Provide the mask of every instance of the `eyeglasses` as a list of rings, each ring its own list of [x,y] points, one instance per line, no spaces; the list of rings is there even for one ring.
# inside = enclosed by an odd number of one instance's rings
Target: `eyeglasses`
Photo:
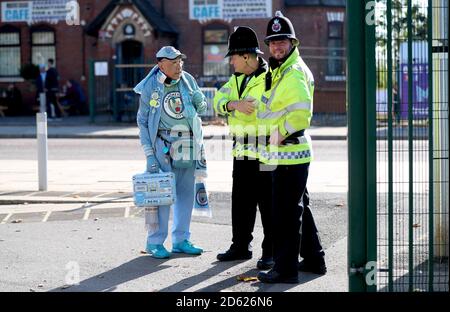
[[[184,61],[180,58],[176,58],[178,59],[169,60],[171,59],[164,59],[163,62],[169,62],[174,65],[183,65],[184,63]]]

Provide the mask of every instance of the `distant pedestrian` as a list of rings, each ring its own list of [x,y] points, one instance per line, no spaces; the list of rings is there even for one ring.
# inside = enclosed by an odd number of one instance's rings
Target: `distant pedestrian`
[[[69,115],[86,115],[88,112],[86,101],[86,98],[81,86],[73,79],[70,79],[66,81],[65,87],[66,91],[64,96],[59,99],[59,101],[64,108],[69,111]]]
[[[39,65],[39,70],[40,72],[36,80],[37,93],[37,97],[39,100],[39,93],[46,93],[46,111],[49,119],[55,118],[60,118],[62,113],[58,104],[56,95],[59,90],[59,75],[55,67],[53,67],[54,63],[54,59],[49,59],[48,64],[49,68],[46,71],[46,67],[43,63]]]
[[[12,84],[9,84],[7,89],[5,93],[5,97],[3,100],[7,107],[6,115],[10,116],[19,116],[28,114],[28,112],[24,106],[23,107],[22,95],[20,91],[15,85],[16,84],[10,83]]]

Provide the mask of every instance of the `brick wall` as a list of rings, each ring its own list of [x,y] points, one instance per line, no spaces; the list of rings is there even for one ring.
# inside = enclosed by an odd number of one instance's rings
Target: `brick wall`
[[[202,24],[198,21],[189,20],[189,1],[165,0],[163,6],[161,0],[153,0],[152,4],[159,10],[164,6],[164,12],[160,11],[168,22],[172,24],[179,32],[178,41],[174,43],[174,39],[152,32],[152,36],[146,38],[143,43],[145,62],[155,63],[155,54],[162,45],[177,44],[179,49],[188,56],[186,66],[194,76],[202,76],[203,55],[202,40],[204,27],[214,24],[220,24],[226,26],[231,34],[234,26],[243,25],[252,27],[256,32],[259,38],[261,48],[265,54],[265,58],[269,58],[269,52],[263,41],[265,35],[268,19],[245,19],[234,20],[229,23],[222,21],[209,21]],[[327,22],[326,11],[338,11],[343,12],[344,8],[310,7],[293,7],[285,8],[283,0],[273,0],[273,12],[280,10],[292,21],[300,42],[300,52],[311,69],[316,79],[316,87],[315,110],[326,110],[329,106],[325,103],[331,95],[340,101],[340,107],[345,108],[345,82],[330,82],[325,80],[326,59],[321,60],[313,57],[322,54],[324,49],[315,51],[312,47],[327,47]],[[56,36],[56,64],[61,77],[61,84],[67,79],[74,79],[81,82],[87,92],[88,59],[112,59],[115,53],[115,46],[110,39],[94,38],[85,34],[82,26],[68,26],[63,20],[57,24],[49,26],[54,27]],[[81,20],[88,24],[99,14],[109,2],[109,0],[78,0],[80,5]],[[21,59],[23,64],[31,61],[30,27],[24,23],[14,23],[13,25],[21,29]],[[21,90],[26,101],[32,101],[34,96],[30,83],[16,83]],[[5,88],[9,83],[0,81],[0,88]],[[0,27],[4,24],[0,23]]]

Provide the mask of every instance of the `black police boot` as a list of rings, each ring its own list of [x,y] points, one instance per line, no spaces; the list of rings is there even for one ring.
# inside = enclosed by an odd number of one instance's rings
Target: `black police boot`
[[[298,263],[298,270],[304,272],[311,272],[315,274],[321,275],[325,275],[327,271],[327,270],[324,258],[322,257],[323,258],[311,259],[312,260],[305,259]]]
[[[220,261],[224,261],[243,260],[247,260],[252,258],[252,251],[244,249],[245,250],[234,249],[236,248],[230,248],[230,249],[225,252],[226,253],[221,253],[217,255],[217,259]]]
[[[271,269],[274,265],[274,262],[272,257],[265,257],[263,256],[262,258],[258,260],[257,264],[257,268],[260,270],[267,270]]]
[[[272,269],[268,272],[267,273],[263,272],[259,272],[257,276],[258,280],[264,283],[297,283],[299,282],[298,277],[298,275],[292,276],[284,276]]]

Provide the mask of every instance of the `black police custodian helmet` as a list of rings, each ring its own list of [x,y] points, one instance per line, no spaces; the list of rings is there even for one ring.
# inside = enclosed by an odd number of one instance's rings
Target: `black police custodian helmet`
[[[245,53],[250,53],[263,54],[263,52],[259,50],[259,45],[257,36],[255,32],[250,27],[240,26],[234,29],[236,30],[230,35],[228,42],[228,52],[225,57],[230,56],[234,54]]]
[[[291,39],[294,45],[298,47],[299,41],[296,37],[294,28],[291,22],[288,18],[284,17],[281,11],[276,11],[275,16],[269,22],[267,27],[265,42],[267,46],[271,40],[276,40]]]

